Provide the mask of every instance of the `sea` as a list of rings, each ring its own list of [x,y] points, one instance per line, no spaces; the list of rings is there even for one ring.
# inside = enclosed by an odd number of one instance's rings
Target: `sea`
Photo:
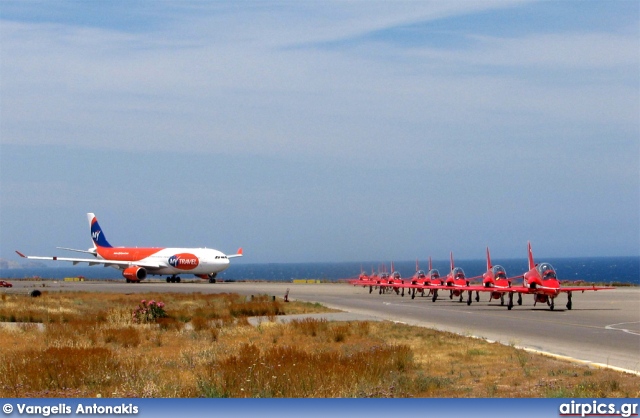
[[[226,281],[268,281],[287,282],[304,279],[309,280],[336,281],[357,278],[361,271],[370,272],[384,270],[390,272],[389,262],[384,269],[379,262],[327,262],[305,263],[273,263],[251,264],[232,260],[230,268],[219,274],[217,278]],[[578,282],[633,285],[640,285],[640,256],[626,257],[597,257],[551,258],[539,261],[549,262],[553,265],[560,280],[567,283]],[[121,273],[114,268],[63,265],[58,267],[28,267],[5,269],[0,269],[0,278],[7,279],[33,278],[54,279],[83,276],[88,280],[122,279]],[[456,260],[456,267],[462,267],[467,277],[481,276],[486,270],[486,260]],[[517,276],[526,271],[528,264],[526,259],[505,259],[498,263],[505,268],[509,276]],[[394,262],[394,267],[404,279],[411,277],[416,271],[416,260]],[[449,260],[433,260],[433,266],[443,275],[449,272]],[[420,269],[426,270],[428,265],[427,261],[419,260]],[[181,278],[186,279],[195,277],[184,273]]]

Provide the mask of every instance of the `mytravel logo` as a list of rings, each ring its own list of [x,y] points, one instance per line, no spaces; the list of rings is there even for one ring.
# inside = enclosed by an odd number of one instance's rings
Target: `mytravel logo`
[[[174,267],[183,270],[190,270],[195,268],[199,265],[199,261],[198,257],[192,254],[188,253],[182,253],[171,256],[168,260],[169,264]]]

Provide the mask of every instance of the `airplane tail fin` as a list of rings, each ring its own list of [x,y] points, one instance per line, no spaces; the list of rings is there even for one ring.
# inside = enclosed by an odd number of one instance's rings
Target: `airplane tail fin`
[[[492,263],[491,263],[489,247],[488,246],[486,250],[487,260],[487,271],[491,270],[492,268]]]
[[[92,213],[87,213],[87,215],[90,227],[90,231],[94,247],[103,247],[110,248],[112,247],[106,239],[102,230],[98,223],[96,216]]]
[[[429,261],[428,261],[429,263],[428,268],[429,266],[429,271],[433,270],[432,269],[432,263],[430,255],[429,257]]]
[[[535,266],[530,242],[528,242],[528,262],[529,270],[533,269]]]
[[[454,268],[454,264],[453,255],[451,251],[450,254],[450,269],[453,270]]]

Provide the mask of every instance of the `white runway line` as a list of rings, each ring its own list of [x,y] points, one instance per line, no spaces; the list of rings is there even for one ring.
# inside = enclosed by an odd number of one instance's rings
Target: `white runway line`
[[[633,324],[640,324],[640,320],[635,322],[626,322],[615,324],[613,324],[605,326],[605,329],[610,330],[621,331],[634,335],[640,336],[640,332],[631,330],[624,328],[615,328],[620,325]]]

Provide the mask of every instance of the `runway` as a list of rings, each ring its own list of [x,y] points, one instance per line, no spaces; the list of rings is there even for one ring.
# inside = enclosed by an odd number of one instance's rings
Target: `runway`
[[[550,311],[545,303],[533,307],[533,296],[523,295],[523,304],[509,311],[497,301],[487,302],[488,294],[480,294],[481,301],[468,306],[441,294],[435,304],[430,298],[417,296],[413,299],[392,294],[379,295],[375,290],[370,294],[369,289],[339,283],[311,284],[274,283],[267,282],[251,283],[186,283],[172,284],[150,281],[137,284],[99,281],[75,282],[44,282],[13,281],[14,288],[6,289],[7,293],[26,293],[28,289],[55,291],[61,290],[133,293],[156,292],[182,292],[258,294],[272,295],[282,298],[289,288],[289,299],[323,303],[329,307],[367,316],[458,333],[570,358],[592,364],[610,366],[640,373],[640,288],[624,288],[596,292],[574,293],[572,310],[565,310],[566,295],[557,297],[555,311]]]

